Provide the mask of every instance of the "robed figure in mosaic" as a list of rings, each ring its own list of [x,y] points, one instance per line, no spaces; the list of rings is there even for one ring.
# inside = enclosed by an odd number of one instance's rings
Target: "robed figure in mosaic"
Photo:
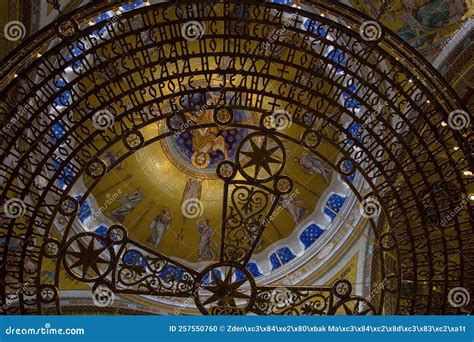
[[[125,195],[125,196],[116,200],[122,204],[110,212],[113,219],[119,222],[123,222],[126,216],[137,207],[142,200],[144,195],[144,190],[140,188],[139,189],[131,193]]]
[[[201,219],[197,224],[197,229],[200,235],[200,238],[198,248],[198,254],[200,260],[211,260],[216,257],[216,253],[212,246],[215,242],[214,241],[214,236],[215,234],[213,230],[210,226],[210,223],[208,219]]]
[[[149,227],[151,230],[150,243],[151,241],[153,245],[158,246],[162,238],[164,233],[169,229],[173,221],[173,214],[169,208],[163,208],[160,213],[160,214],[155,217]]]

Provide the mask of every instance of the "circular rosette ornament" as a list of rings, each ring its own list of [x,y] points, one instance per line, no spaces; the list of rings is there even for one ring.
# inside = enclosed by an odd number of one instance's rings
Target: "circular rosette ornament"
[[[124,242],[126,240],[128,232],[127,232],[126,228],[121,225],[116,224],[111,226],[110,226],[106,234],[108,241],[113,244],[120,244]]]
[[[38,298],[40,302],[48,304],[52,303],[58,298],[59,294],[57,287],[53,286],[54,285],[42,284],[44,285],[40,285],[37,292]]]
[[[44,256],[51,259],[56,258],[59,254],[60,250],[60,246],[59,242],[55,239],[48,239],[43,243],[42,250]]]
[[[86,166],[86,174],[90,177],[94,179],[99,179],[103,177],[107,172],[107,166],[104,161],[101,160],[97,158],[90,159]]]
[[[342,279],[336,282],[333,287],[333,292],[335,296],[339,298],[343,298],[347,297],[351,294],[352,290],[352,285],[348,280]]]
[[[395,233],[391,232],[387,232],[382,234],[379,239],[379,244],[380,248],[384,251],[389,251],[395,249],[397,244],[397,236]]]
[[[342,176],[347,177],[353,176],[357,169],[357,165],[355,161],[353,159],[344,157],[338,161],[337,166],[336,166],[338,171]]]
[[[291,178],[287,176],[281,176],[280,178],[279,176],[275,183],[275,191],[278,193],[283,194],[287,194],[291,192],[293,188],[293,182]]]
[[[76,214],[79,208],[79,204],[76,199],[70,196],[66,196],[66,197],[60,204],[59,208],[59,212],[65,216],[72,216]]]
[[[321,137],[320,133],[314,130],[308,130],[303,133],[303,134],[301,138],[302,144],[306,147],[312,150],[316,149],[320,144],[321,142]]]
[[[293,122],[292,115],[287,111],[283,109],[279,109],[272,113],[269,113],[264,116],[261,121],[261,126],[268,130],[272,130],[283,131],[287,129],[291,126]]]
[[[77,22],[73,19],[60,19],[56,24],[55,28],[57,34],[61,39],[66,40],[75,38],[79,33],[79,26]]]
[[[223,161],[218,165],[217,169],[217,173],[218,177],[224,180],[229,180],[233,179],[237,171],[236,168],[235,164],[229,161]]]
[[[169,131],[176,132],[182,132],[186,127],[186,121],[187,123],[186,117],[182,114],[177,114],[167,117],[166,121],[166,125]]]
[[[227,106],[221,106],[215,109],[214,113],[213,118],[217,125],[223,127],[227,126],[232,123],[233,119],[233,112],[231,108]]]
[[[137,130],[133,130],[128,132],[123,136],[123,142],[126,148],[130,150],[131,151],[137,151],[144,146],[144,138],[141,132]]]

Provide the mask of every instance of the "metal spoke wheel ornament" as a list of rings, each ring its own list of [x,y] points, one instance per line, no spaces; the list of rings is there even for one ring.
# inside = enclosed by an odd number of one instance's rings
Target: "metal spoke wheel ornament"
[[[282,143],[277,137],[261,133],[254,133],[249,135],[243,140],[239,146],[237,154],[238,169],[247,180],[257,182],[266,182],[271,180],[278,176],[283,169],[286,159],[286,152]]]
[[[342,299],[338,302],[336,304],[333,308],[329,314],[335,315],[339,314],[348,315],[375,315],[376,313],[375,307],[368,301],[362,297],[356,296],[351,296],[346,298]]]
[[[208,315],[211,314],[245,314],[250,311],[254,303],[256,294],[256,286],[253,277],[247,269],[236,263],[219,263],[206,268],[200,275],[195,284],[194,293],[194,297],[197,308],[204,314]]]
[[[76,279],[86,282],[90,282],[99,280],[103,278],[109,273],[113,266],[112,260],[114,259],[115,253],[111,243],[108,243],[102,236],[91,233],[81,233],[73,237],[68,243],[64,255],[63,263],[68,273]]]

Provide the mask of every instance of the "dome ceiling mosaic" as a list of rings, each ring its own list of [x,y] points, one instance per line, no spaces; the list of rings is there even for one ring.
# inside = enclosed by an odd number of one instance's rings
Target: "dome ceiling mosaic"
[[[473,139],[470,114],[455,92],[423,57],[382,23],[341,3],[322,1],[222,1],[201,2],[185,1],[96,1],[61,17],[10,54],[2,67],[0,114],[10,120],[3,128],[0,245],[2,256],[0,297],[4,314],[62,314],[74,305],[68,291],[75,290],[90,294],[80,305],[104,308],[114,299],[153,313],[294,315],[375,314],[469,314],[473,304],[453,305],[449,298],[453,288],[473,289],[474,268],[472,191]]]

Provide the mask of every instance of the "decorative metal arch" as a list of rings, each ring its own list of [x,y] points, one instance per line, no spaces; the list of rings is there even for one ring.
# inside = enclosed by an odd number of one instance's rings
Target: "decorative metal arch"
[[[197,307],[203,314],[337,314],[399,314],[458,313],[470,311],[469,303],[461,309],[447,303],[448,292],[455,287],[473,288],[473,209],[465,195],[472,180],[462,174],[473,167],[473,134],[469,125],[470,117],[454,92],[422,57],[380,24],[337,2],[308,1],[296,8],[263,1],[224,1],[197,3],[190,1],[166,2],[135,8],[111,19],[91,24],[92,18],[120,6],[121,1],[99,1],[67,15],[32,37],[29,42],[8,56],[2,70],[0,115],[11,122],[3,128],[1,201],[4,205],[0,233],[3,239],[0,296],[4,314],[61,313],[59,274],[63,269],[79,280],[116,293],[194,298]],[[237,158],[220,163],[217,172],[223,183],[223,224],[219,263],[199,272],[130,239],[124,226],[109,226],[106,238],[91,232],[76,233],[72,227],[77,211],[109,169],[139,150],[182,129],[184,110],[176,99],[210,91],[221,92],[220,103],[208,105],[215,113],[212,123],[187,125],[186,130],[223,125],[248,128],[251,132],[240,145]],[[260,287],[245,267],[281,195],[291,191],[293,181],[285,172],[286,156],[281,140],[301,146],[325,161],[344,178],[358,201],[374,197],[382,207],[379,220],[370,219],[378,247],[373,259],[373,282],[384,284],[370,299],[353,295],[351,283],[342,279],[331,287]],[[298,133],[289,136],[267,118],[279,108],[288,111]],[[260,114],[259,125],[233,123],[232,110],[243,109]],[[130,150],[109,166],[97,157],[118,143]],[[317,150],[322,141],[340,151],[341,160],[335,165]],[[68,194],[81,177],[88,177],[88,188],[79,201]],[[370,189],[362,193],[347,179],[357,171]],[[58,218],[67,222],[60,241],[51,237],[51,229]],[[169,132],[152,137],[144,131],[159,122],[167,125]],[[45,263],[54,264],[55,280],[44,280],[40,275]],[[98,112],[113,120],[105,129],[91,123]],[[271,38],[280,27],[291,37],[285,40]],[[206,79],[207,87],[190,87],[195,79]],[[65,133],[58,139],[51,130],[58,124]],[[123,259],[126,252],[134,251],[135,261]],[[67,180],[65,189],[56,185],[59,178]],[[232,276],[237,269],[244,275],[238,280]],[[447,222],[442,220],[455,210],[457,214]],[[74,176],[64,175],[64,168],[72,169]],[[347,123],[359,126],[355,135]],[[249,205],[258,199],[259,207]]]

